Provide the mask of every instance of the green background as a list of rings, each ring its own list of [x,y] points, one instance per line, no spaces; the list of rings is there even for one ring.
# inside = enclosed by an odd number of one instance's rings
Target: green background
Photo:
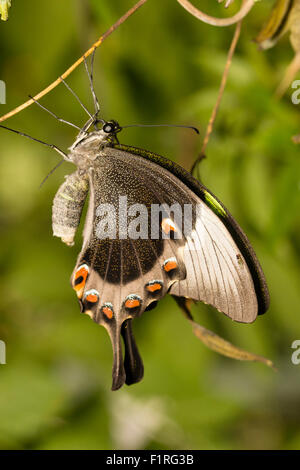
[[[146,313],[134,323],[135,334],[145,365],[145,378],[140,384],[110,392],[112,356],[110,341],[106,332],[80,313],[69,279],[81,244],[81,229],[74,247],[70,248],[51,236],[51,202],[65,175],[75,169],[65,162],[39,190],[39,183],[60,158],[55,152],[34,142],[0,129],[0,154],[1,295],[0,338],[7,344],[7,365],[0,365],[0,448],[7,449],[108,449],[116,448],[151,449],[300,449],[300,367],[291,363],[292,342],[300,338],[299,315],[299,147],[292,143],[291,136],[300,132],[299,108],[291,103],[291,89],[281,101],[274,99],[274,91],[293,55],[287,36],[271,51],[260,52],[253,41],[269,12],[272,1],[264,0],[257,4],[245,22],[214,131],[200,168],[202,180],[225,204],[248,234],[264,269],[271,293],[270,311],[251,325],[236,324],[215,310],[199,304],[193,309],[199,322],[239,346],[272,359],[278,368],[277,374],[262,364],[239,362],[222,357],[207,349],[193,334],[190,326],[170,297],[165,298],[155,310]],[[188,169],[199,152],[207,123],[214,104],[234,28],[216,28],[203,24],[191,16],[174,0],[150,0],[98,49],[95,61],[95,81],[104,119],[115,118],[123,125],[137,123],[172,123],[198,125],[201,137],[188,130],[159,128],[123,130],[120,142],[143,147],[166,156]],[[38,92],[59,76],[112,24],[134,3],[128,0],[43,0],[12,1],[9,20],[0,24],[0,78],[7,84],[7,104],[0,106],[2,115]],[[4,123],[67,150],[77,134],[74,129],[58,122],[35,105]],[[40,102],[64,118],[80,125],[87,119],[84,112],[62,84]],[[86,104],[92,108],[87,78],[82,65],[67,80]],[[241,2],[236,0],[227,13],[216,1],[194,1],[207,13],[220,16],[232,14]]]

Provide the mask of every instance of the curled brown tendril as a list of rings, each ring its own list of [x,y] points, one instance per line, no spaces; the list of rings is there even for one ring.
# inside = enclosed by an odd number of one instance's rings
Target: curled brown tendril
[[[218,18],[208,15],[204,13],[198,9],[188,0],[177,0],[180,5],[187,10],[187,11],[198,19],[204,22],[213,26],[226,27],[237,23],[243,19],[250,11],[255,4],[255,0],[246,0],[237,13],[231,17],[227,18]],[[229,6],[230,3],[226,2],[225,7]]]

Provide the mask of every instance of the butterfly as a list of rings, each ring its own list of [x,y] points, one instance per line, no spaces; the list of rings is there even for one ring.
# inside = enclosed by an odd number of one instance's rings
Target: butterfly
[[[76,293],[81,311],[106,329],[111,339],[113,351],[112,390],[117,390],[125,383],[129,385],[140,381],[144,373],[143,363],[133,335],[132,321],[154,307],[167,293],[178,299],[191,299],[209,304],[235,321],[247,323],[253,322],[258,315],[265,313],[269,305],[269,293],[263,272],[248,238],[228,211],[217,197],[187,171],[169,159],[143,149],[121,144],[117,137],[122,129],[116,121],[98,119],[99,105],[93,88],[92,74],[89,75],[96,110],[79,132],[67,155],[52,145],[66,160],[76,165],[76,171],[67,176],[55,195],[52,213],[53,234],[69,245],[73,244],[85,202],[89,194],[89,200],[83,235],[83,244],[71,277],[71,284]],[[123,357],[122,338],[125,352]]]

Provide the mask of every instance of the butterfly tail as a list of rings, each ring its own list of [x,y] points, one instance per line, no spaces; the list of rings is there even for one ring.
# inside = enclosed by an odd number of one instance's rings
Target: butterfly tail
[[[123,323],[121,331],[122,336],[124,341],[125,349],[125,355],[124,364],[126,375],[126,384],[129,385],[139,382],[143,378],[144,372],[144,366],[135,341],[132,330],[132,320],[128,319]]]
[[[120,330],[122,328],[115,324],[115,328],[109,331],[110,336],[112,344],[113,352],[113,358],[112,381],[112,385],[111,390],[113,391],[117,390],[123,386],[126,380],[126,376],[123,362],[123,358],[121,341]]]

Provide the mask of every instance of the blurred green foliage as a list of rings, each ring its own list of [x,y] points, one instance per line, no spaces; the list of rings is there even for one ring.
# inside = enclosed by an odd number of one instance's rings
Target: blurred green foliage
[[[0,129],[0,151],[1,299],[0,338],[7,343],[7,365],[0,365],[0,449],[33,449],[191,448],[198,449],[300,449],[300,367],[291,363],[292,341],[300,339],[299,300],[299,148],[291,142],[291,136],[300,130],[299,108],[291,103],[290,93],[281,101],[274,100],[273,93],[292,55],[287,37],[268,53],[259,51],[253,41],[269,12],[272,1],[266,0],[257,4],[245,22],[214,131],[200,169],[203,182],[223,201],[246,231],[256,250],[267,277],[271,295],[271,309],[251,325],[235,324],[213,309],[199,304],[193,308],[198,321],[239,346],[272,359],[279,369],[277,374],[262,365],[236,362],[209,351],[193,336],[190,327],[171,298],[165,298],[155,310],[145,313],[134,325],[137,340],[145,365],[145,377],[142,383],[110,393],[112,353],[107,333],[80,313],[69,280],[81,242],[81,229],[75,247],[69,248],[51,237],[51,206],[53,197],[65,174],[74,170],[65,162],[39,190],[39,183],[59,159],[54,152],[36,143]],[[104,118],[115,118],[123,125],[135,123],[173,123],[198,125],[203,136],[216,96],[234,28],[214,28],[199,22],[172,0],[150,0],[103,44],[96,53],[95,80]],[[29,0],[14,3],[8,22],[0,24],[0,77],[7,85],[7,105],[1,105],[1,115],[18,105],[53,81],[134,3],[128,0],[56,0],[48,1]],[[201,146],[201,139],[188,130],[132,128],[122,132],[120,142],[143,147],[169,157],[189,169]],[[65,149],[74,141],[75,130],[58,122],[36,106],[32,106],[5,124]],[[80,125],[87,117],[63,84],[40,101],[62,117]],[[92,108],[88,81],[82,65],[67,81]],[[215,1],[203,0],[196,4],[211,15],[233,14],[240,1],[226,11]]]

